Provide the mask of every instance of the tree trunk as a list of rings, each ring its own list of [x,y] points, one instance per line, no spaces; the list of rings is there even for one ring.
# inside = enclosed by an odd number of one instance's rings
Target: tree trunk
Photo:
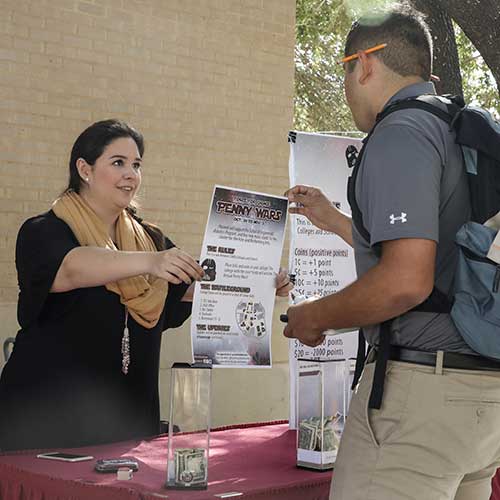
[[[500,0],[436,0],[436,3],[440,5],[461,28],[477,49],[490,69],[496,81],[498,89],[500,93],[500,52],[499,48],[500,30]]]
[[[458,53],[452,20],[446,11],[441,7],[440,3],[447,3],[433,0],[412,0],[412,3],[415,8],[427,16],[426,21],[429,26],[433,40],[434,49],[433,62],[433,73],[440,78],[440,82],[435,82],[436,88],[438,93],[443,94],[463,95],[462,78],[459,61]]]

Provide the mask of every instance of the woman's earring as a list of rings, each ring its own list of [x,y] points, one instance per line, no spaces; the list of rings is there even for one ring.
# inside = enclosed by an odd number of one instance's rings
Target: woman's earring
[[[87,182],[89,182],[89,178],[87,178],[89,177],[85,178],[85,182],[89,183]]]

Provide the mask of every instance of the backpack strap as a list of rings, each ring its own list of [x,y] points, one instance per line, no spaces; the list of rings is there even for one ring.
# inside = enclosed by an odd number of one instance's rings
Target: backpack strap
[[[385,377],[387,365],[390,355],[391,341],[391,329],[392,319],[383,322],[380,327],[379,341],[379,345],[377,349],[377,359],[376,357],[374,376],[369,400],[368,407],[372,409],[380,409],[383,397],[385,382]]]
[[[441,99],[440,96],[432,95],[422,95],[422,96],[404,99],[396,101],[388,106],[381,112],[377,116],[375,126],[393,112],[405,109],[418,109],[429,112],[444,121],[451,126],[456,114],[462,108],[450,99],[446,98],[446,100]],[[439,103],[445,104],[447,108],[446,111],[439,106]]]
[[[357,156],[352,173],[348,180],[347,193],[348,202],[350,206],[353,224],[364,239],[370,244],[370,235],[363,222],[363,216],[356,199],[355,187],[362,159],[364,155],[367,143],[375,128],[375,126],[367,136],[362,141],[363,145]]]
[[[365,362],[367,357],[366,348],[366,341],[363,330],[361,327],[358,332],[358,344],[356,360],[355,369],[351,386],[351,390],[355,390],[358,383],[362,374]]]

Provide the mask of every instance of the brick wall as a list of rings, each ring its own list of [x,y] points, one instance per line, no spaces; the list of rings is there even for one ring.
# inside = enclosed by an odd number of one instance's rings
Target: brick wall
[[[77,135],[91,122],[114,116],[127,120],[145,134],[146,148],[141,199],[143,217],[160,225],[176,243],[194,255],[199,255],[211,192],[215,183],[281,194],[287,186],[288,149],[285,135],[292,125],[295,0],[2,0],[2,15],[0,19],[0,297],[0,340],[16,332],[15,308],[17,285],[14,264],[14,247],[17,230],[25,218],[48,209],[51,202],[66,185],[69,151]],[[248,419],[280,418],[286,416],[287,349],[276,320],[273,341],[275,368],[266,372],[267,390],[249,398],[261,377],[244,370],[230,376],[216,374],[215,424]],[[184,327],[166,337],[162,357],[163,369],[186,354],[189,329]],[[223,403],[223,395],[230,393],[237,404]],[[162,369],[161,382],[166,384],[169,373]],[[238,403],[244,393],[248,402]],[[286,306],[281,300],[277,313]]]

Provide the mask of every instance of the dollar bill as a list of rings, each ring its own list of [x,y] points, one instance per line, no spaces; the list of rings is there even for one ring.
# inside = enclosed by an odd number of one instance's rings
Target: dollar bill
[[[207,471],[206,450],[202,448],[180,448],[174,451],[175,473],[175,482],[177,486],[190,487],[206,484],[207,480]]]
[[[320,447],[321,451],[333,451],[338,449],[340,441],[337,434],[333,428],[324,428],[322,435],[323,440],[322,441],[322,446]]]
[[[344,417],[338,413],[334,416],[327,416],[322,419],[318,417],[312,417],[302,420],[299,424],[299,440],[298,447],[301,449],[319,451],[333,451],[339,447],[341,431],[343,427]]]
[[[299,448],[306,450],[314,450],[316,446],[317,436],[317,427],[306,421],[302,421],[299,426]]]

